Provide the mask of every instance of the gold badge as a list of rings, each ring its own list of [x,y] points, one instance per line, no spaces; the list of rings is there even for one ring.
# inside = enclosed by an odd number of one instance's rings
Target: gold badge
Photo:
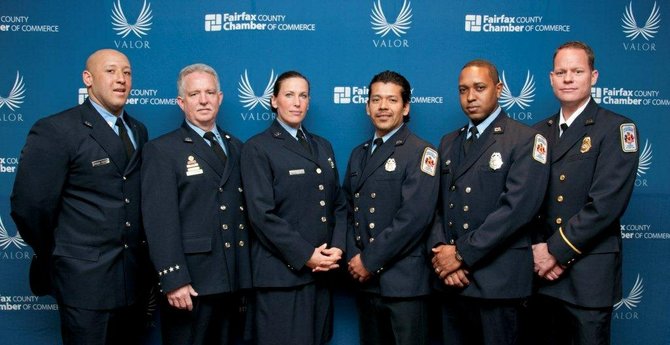
[[[191,176],[196,175],[203,174],[203,170],[200,167],[198,163],[193,156],[188,156],[186,166],[186,176]]]
[[[587,136],[587,137],[584,138],[581,145],[580,150],[581,153],[585,153],[589,151],[591,148],[591,138]]]

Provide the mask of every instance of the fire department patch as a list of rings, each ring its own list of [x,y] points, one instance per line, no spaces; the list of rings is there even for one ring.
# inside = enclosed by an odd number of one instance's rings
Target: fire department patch
[[[437,151],[429,147],[426,147],[422,156],[421,161],[421,171],[434,177],[436,172],[436,167],[439,159]]]
[[[636,134],[636,129],[635,124],[631,123],[625,123],[620,126],[621,139],[621,143],[623,152],[638,152],[638,146]]]
[[[536,134],[534,142],[532,155],[535,160],[545,165],[547,161],[547,154],[548,148],[547,141],[541,134]]]

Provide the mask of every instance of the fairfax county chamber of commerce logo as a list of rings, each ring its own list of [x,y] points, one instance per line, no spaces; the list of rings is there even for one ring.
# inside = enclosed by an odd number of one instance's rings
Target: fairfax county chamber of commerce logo
[[[400,38],[407,33],[411,26],[412,13],[411,2],[404,0],[401,8],[396,17],[394,22],[390,23],[387,19],[381,4],[381,0],[377,0],[377,2],[373,4],[372,12],[370,16],[372,28],[376,35],[380,35],[382,39],[373,39],[373,46],[380,48],[396,48],[409,47],[409,40]],[[393,33],[396,37],[395,39],[391,38],[385,38],[389,33]]]
[[[622,25],[621,25],[623,32],[630,42],[622,42],[625,51],[656,51],[656,44],[652,40],[659,31],[661,19],[660,8],[655,1],[654,4],[647,19],[642,27],[639,26],[633,10],[633,2],[631,1],[627,7],[626,6],[622,18]],[[644,41],[633,42],[640,37],[644,39]]]
[[[122,40],[114,40],[114,43],[117,49],[135,49],[150,48],[149,41],[145,40],[143,36],[147,36],[151,28],[153,16],[152,15],[151,4],[144,1],[143,5],[133,25],[127,18],[121,5],[121,0],[117,0],[113,5],[111,17],[113,29]],[[131,33],[138,38],[134,40],[125,38]]]
[[[639,315],[635,310],[638,306],[642,300],[644,289],[643,280],[638,273],[636,280],[633,286],[626,297],[624,297],[618,302],[613,306],[613,313],[612,318],[617,319],[624,320],[639,319]]]
[[[59,33],[59,25],[43,24],[28,24],[31,18],[30,16],[14,15],[10,16],[8,15],[0,16],[0,32],[20,32],[43,33]]]
[[[172,97],[159,97],[159,89],[150,89],[132,88],[128,98],[126,101],[126,105],[146,105],[157,106],[168,105],[172,106],[177,104],[176,98]],[[81,104],[85,101],[88,96],[87,89],[85,88],[78,88],[78,103]]]
[[[534,100],[535,92],[535,86],[534,77],[528,69],[523,86],[516,97],[509,87],[504,69],[501,75],[501,80],[503,87],[499,101],[501,106],[505,109],[508,116],[516,120],[533,120],[533,113],[528,109]]]
[[[24,103],[25,94],[26,90],[24,81],[19,71],[16,71],[16,75],[11,88],[7,93],[0,94],[0,122],[23,122],[23,114],[15,112],[21,108],[21,104]],[[0,85],[9,85],[9,83],[5,84],[3,81]],[[6,88],[0,88],[0,92]]]
[[[16,249],[22,249],[27,246],[21,236],[18,232],[13,236],[9,235],[8,231],[3,222],[2,217],[0,217],[0,248],[5,251],[9,247],[16,247]]]
[[[247,69],[245,69],[243,74],[240,75],[240,80],[238,84],[238,95],[240,102],[245,109],[246,110],[240,113],[243,121],[249,121],[247,120],[258,121],[258,120],[265,121],[274,120],[275,114],[270,110],[271,105],[270,102],[277,76],[272,68],[268,79],[263,90],[262,94],[258,95],[255,91],[249,78],[249,74]],[[254,111],[259,105],[262,109]]]
[[[19,233],[15,229],[11,229],[14,235],[10,235],[10,232],[4,223],[2,217],[0,217],[0,260],[31,260],[32,255],[27,245]],[[8,225],[12,225],[10,222]]]
[[[571,27],[567,24],[543,24],[544,16],[509,16],[505,14],[465,14],[465,26],[464,28],[466,32],[483,32],[487,33],[494,32],[510,33],[533,32],[571,32]]]
[[[637,177],[640,178],[647,173],[650,168],[652,161],[653,155],[652,146],[648,139],[646,139],[644,147],[639,158],[639,162],[637,172]]]
[[[283,14],[266,14],[239,12],[231,13],[215,13],[205,14],[204,19],[204,30],[207,32],[232,31],[316,31],[316,23],[291,23],[287,22],[287,15]]]
[[[626,89],[618,87],[591,87],[591,94],[597,104],[618,105],[645,106],[670,106],[670,99],[662,98],[659,90],[630,89]]]
[[[15,80],[12,88],[9,92],[7,97],[0,96],[0,108],[6,106],[10,110],[14,111],[16,109],[20,108],[20,106],[23,102],[25,90],[25,85],[23,81],[23,78],[17,70]]]
[[[0,157],[0,173],[16,173],[16,170],[18,166],[18,158],[14,157]]]
[[[367,86],[335,86],[333,89],[333,104],[363,104],[367,103],[369,90]],[[415,94],[415,90],[414,87],[411,91],[410,103],[415,104],[444,104],[443,96],[424,96]]]
[[[4,312],[23,311],[58,311],[58,304],[54,302],[50,296],[39,297],[34,295],[6,295],[0,292],[0,311]],[[45,301],[47,302],[40,302],[40,300]]]

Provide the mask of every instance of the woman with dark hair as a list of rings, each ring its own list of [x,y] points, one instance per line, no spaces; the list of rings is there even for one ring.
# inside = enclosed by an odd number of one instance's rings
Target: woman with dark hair
[[[327,271],[337,268],[345,247],[346,225],[346,202],[340,188],[339,178],[331,145],[327,140],[307,131],[302,124],[307,112],[310,99],[309,81],[298,72],[290,71],[280,75],[275,83],[271,104],[277,116],[268,129],[249,139],[243,149],[241,163],[244,190],[252,232],[252,266],[256,300],[255,323],[257,344],[300,344],[309,345],[326,343],[331,335],[332,315],[330,290],[326,279]]]

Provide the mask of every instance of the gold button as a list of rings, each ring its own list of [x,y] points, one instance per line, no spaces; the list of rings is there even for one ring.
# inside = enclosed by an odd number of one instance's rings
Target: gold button
[[[374,192],[373,191],[370,195],[370,197],[374,199],[375,197],[376,199],[376,193]]]
[[[469,228],[469,224],[468,223],[464,223],[463,225],[463,229],[467,230]]]
[[[471,187],[466,187],[465,190],[466,193],[470,193],[471,191]]]
[[[555,221],[556,223],[557,224],[562,224],[562,218],[558,217],[558,219],[557,217]]]
[[[128,179],[126,178],[128,177],[124,176],[122,178],[124,181]]]
[[[564,181],[566,179],[566,175],[562,174],[559,176],[559,180],[561,181]]]
[[[355,199],[356,198],[359,198],[360,196],[360,195],[358,192],[354,194]]]
[[[226,205],[221,205],[220,208],[220,210],[225,211],[227,209]]]
[[[322,172],[323,171],[319,168],[317,168],[316,171],[317,174],[321,174]]]
[[[557,197],[557,201],[559,202],[563,202],[564,198],[562,195],[560,195]]]
[[[449,228],[450,227],[454,226],[453,225],[453,224],[450,220],[448,223]]]
[[[319,190],[323,191],[325,189],[324,185],[320,184],[318,187]]]
[[[318,203],[322,206],[326,206],[324,205],[326,204],[324,200],[322,200]]]
[[[324,224],[327,220],[327,219],[324,215],[324,217],[321,217],[321,220]]]
[[[463,210],[464,212],[468,212],[469,211],[469,207],[470,206],[467,205],[463,206]]]
[[[243,242],[245,241],[239,241],[238,245],[241,247],[243,247],[245,243]]]
[[[242,206],[239,207],[240,211],[244,211],[244,207]]]
[[[245,226],[244,224],[239,224],[239,228],[240,230],[244,230]]]
[[[230,248],[231,246],[232,245],[228,242],[225,242],[224,246],[226,247],[224,248]]]
[[[375,213],[375,208],[373,207],[372,206],[369,210],[370,213]]]
[[[370,238],[369,241],[371,244],[374,240],[374,238]]]
[[[125,197],[124,201],[126,204],[130,204],[130,199],[126,198]]]
[[[370,229],[374,229],[375,228],[375,224],[374,223],[370,223],[369,226]]]
[[[354,206],[354,211],[357,212],[358,212],[359,209],[357,205],[355,208]]]
[[[131,227],[131,223],[127,221],[126,223],[125,221],[125,226],[127,227]]]
[[[450,209],[453,209],[454,208],[454,204],[452,203],[450,203],[449,206]]]
[[[242,187],[238,187],[238,190],[240,193],[244,191],[243,190]]]
[[[223,224],[222,227],[223,230],[227,230],[228,229],[228,225],[227,224]]]

